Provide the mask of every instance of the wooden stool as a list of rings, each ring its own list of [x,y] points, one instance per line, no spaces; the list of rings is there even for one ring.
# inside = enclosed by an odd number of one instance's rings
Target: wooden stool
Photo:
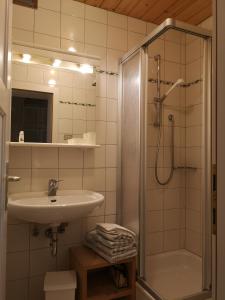
[[[123,260],[118,263],[121,264],[126,264],[128,272],[128,288],[117,289],[114,284],[111,277],[109,275],[109,268],[114,265],[119,265],[117,264],[112,264],[108,262],[103,258],[87,247],[81,246],[82,247],[70,248],[70,263],[71,269],[75,269],[77,273],[78,284],[78,288],[77,292],[79,300],[108,300],[112,299],[135,300],[136,298],[136,259],[135,257],[128,259]]]

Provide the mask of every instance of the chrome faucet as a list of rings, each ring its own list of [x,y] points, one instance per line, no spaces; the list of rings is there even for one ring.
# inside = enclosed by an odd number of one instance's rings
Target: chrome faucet
[[[48,196],[56,196],[56,193],[59,187],[58,183],[64,180],[49,179],[48,186]]]

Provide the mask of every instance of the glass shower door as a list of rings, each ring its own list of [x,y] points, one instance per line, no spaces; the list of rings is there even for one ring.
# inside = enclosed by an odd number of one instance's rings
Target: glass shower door
[[[122,65],[121,80],[122,87],[121,104],[121,173],[120,183],[121,185],[120,197],[122,206],[119,213],[121,222],[122,225],[135,232],[140,241],[139,250],[143,249],[143,245],[144,239],[140,238],[140,232],[142,225],[140,218],[140,213],[144,195],[145,171],[143,173],[143,168],[145,168],[145,150],[144,146],[145,118],[145,89],[142,87],[145,86],[145,77],[147,68],[146,61],[146,54],[144,50],[140,49],[125,61]],[[144,258],[144,255],[140,255],[139,258]],[[144,262],[140,264],[144,267]]]

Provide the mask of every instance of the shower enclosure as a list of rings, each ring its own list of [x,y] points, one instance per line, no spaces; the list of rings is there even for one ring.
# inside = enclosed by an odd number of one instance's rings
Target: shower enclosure
[[[204,299],[209,298],[211,291],[211,33],[203,29],[170,19],[159,26],[139,45],[123,57],[121,61],[120,104],[120,149],[119,154],[120,168],[118,184],[118,214],[120,223],[137,233],[139,241],[138,274],[138,281],[145,289],[157,299],[173,300],[178,299]]]

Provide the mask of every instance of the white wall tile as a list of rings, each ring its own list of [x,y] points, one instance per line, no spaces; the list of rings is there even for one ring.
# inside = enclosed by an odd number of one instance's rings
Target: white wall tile
[[[44,78],[44,74],[43,70],[39,67],[35,67],[37,66],[33,67],[30,67],[28,70],[28,75],[27,73],[28,78],[28,82],[29,81],[34,83],[43,84]]]
[[[146,213],[146,215],[147,229],[149,233],[161,231],[163,230],[163,215],[162,211],[153,211]]]
[[[44,300],[44,293],[43,289],[44,283],[44,275],[40,275],[42,276],[35,276],[30,278],[29,283],[29,299],[36,300]]]
[[[107,24],[107,11],[102,9],[100,9],[96,7],[88,5],[86,5],[85,8],[85,18],[89,20],[105,24]]]
[[[84,20],[73,16],[66,15],[62,15],[61,20],[61,36],[66,39],[72,40],[80,42],[84,42]]]
[[[97,144],[105,144],[106,142],[106,122],[102,121],[96,121],[96,138]]]
[[[126,51],[127,49],[127,31],[126,31],[122,29],[117,28],[110,26],[108,26],[108,30],[107,47],[109,48],[117,50]]]
[[[106,180],[105,169],[101,168],[97,169],[97,168],[95,169],[84,169],[83,176],[83,189],[98,191],[105,191],[105,182]]]
[[[176,250],[180,248],[180,234],[179,230],[172,230],[170,231],[165,231],[164,238],[164,251],[171,251]]]
[[[140,33],[128,32],[128,49],[131,49],[141,42],[142,42],[145,36],[146,35],[140,34]]]
[[[73,47],[74,48],[76,52],[81,53],[85,52],[84,51],[84,43],[82,42],[74,41],[66,39],[61,39],[61,49],[68,51],[69,49],[69,48]]]
[[[34,21],[34,10],[18,5],[13,5],[13,22],[12,26],[18,29],[28,30],[29,31],[33,31]]]
[[[101,146],[100,148],[93,149],[93,151],[85,150],[84,153],[84,168],[98,168],[105,167],[105,158],[106,160],[105,146]]]
[[[60,0],[49,0],[47,1],[43,0],[39,0],[38,3],[38,7],[51,10],[59,12],[60,10]]]
[[[107,215],[116,214],[116,192],[106,192],[105,203],[106,203],[105,208],[105,214]]]
[[[111,76],[113,75],[107,75],[107,96],[108,98],[117,99],[118,97],[118,77],[115,75]]]
[[[32,149],[32,168],[50,168],[48,169],[54,168],[58,168],[58,148],[34,147]]]
[[[114,215],[106,215],[105,218],[105,222],[108,223],[116,223],[117,221],[117,217],[114,213]]]
[[[10,182],[9,185],[9,192],[10,194],[14,193],[18,193],[27,192],[31,190],[31,169],[15,169],[11,168],[13,169],[9,169],[9,175],[14,176],[18,176],[21,178],[19,182]]]
[[[22,42],[33,43],[33,37],[34,35],[32,31],[26,31],[21,29],[13,28],[12,29],[12,37],[13,41],[18,41]]]
[[[63,14],[66,14],[81,18],[84,18],[85,7],[84,4],[76,1],[70,0],[61,0],[61,10]]]
[[[118,72],[119,70],[119,61],[121,57],[122,59],[122,57],[124,53],[124,52],[116,50],[111,49],[107,49],[107,70],[113,72]]]
[[[59,151],[59,168],[73,168],[71,169],[79,168],[83,168],[83,150],[79,149],[67,148],[60,148]]]
[[[147,250],[150,255],[153,255],[162,252],[163,248],[163,233],[161,232],[156,232],[148,235],[146,239],[147,241]]]
[[[82,221],[83,220],[79,219],[73,222],[69,223],[67,227],[66,225],[65,232],[61,235],[59,237],[59,241],[58,246],[65,245],[77,244],[81,243],[82,237],[82,232],[83,228],[82,225]]]
[[[139,33],[146,34],[147,25],[146,22],[140,20],[135,18],[129,17],[128,18],[128,31],[131,31]]]
[[[31,168],[31,148],[29,147],[23,147],[19,148],[15,147],[10,147],[9,160],[9,168],[19,169],[20,168],[26,169],[27,168]]]
[[[115,168],[107,168],[106,171],[106,190],[107,192],[116,191],[116,183],[117,173],[117,169]]]
[[[51,253],[48,248],[47,249],[43,249],[33,250],[30,252],[30,275],[32,276],[43,275],[47,272],[50,271],[54,271],[56,268],[56,257],[52,257]],[[41,264],[39,263],[42,262]]]
[[[22,300],[27,300],[28,298],[28,279],[19,279],[21,280],[9,281],[7,283],[6,291],[7,299],[10,300],[15,300],[13,299]]]
[[[106,67],[106,53],[107,49],[105,47],[92,45],[86,43],[85,46],[85,53],[89,53],[88,54],[97,56],[101,58],[100,63],[99,61],[99,66],[103,69],[107,68]]]
[[[35,10],[35,30],[36,32],[54,36],[60,36],[60,14],[52,11],[39,8],[38,10]]]
[[[34,43],[37,45],[41,45],[46,46],[52,48],[60,48],[60,38],[38,33],[35,33],[34,36]]]
[[[29,225],[27,224],[20,224],[16,225],[8,225],[7,232],[7,251],[9,252],[13,252],[24,251],[29,249]]]
[[[10,280],[23,279],[28,277],[29,267],[29,256],[28,252],[24,251],[19,251],[21,252],[8,253],[7,256],[7,279]]]
[[[59,183],[59,189],[66,190],[81,190],[82,188],[82,169],[59,169],[59,180],[61,180],[63,181]]]
[[[101,121],[106,121],[106,110],[107,102],[106,98],[102,98],[98,97],[96,100],[96,120]]]
[[[148,22],[147,25],[147,34],[150,34],[157,26],[158,25]]]
[[[115,145],[106,145],[106,167],[117,167],[117,146]]]
[[[106,143],[109,144],[117,144],[117,123],[115,122],[107,122],[106,133]]]
[[[127,29],[128,20],[127,16],[118,14],[110,11],[108,11],[108,25],[111,26],[118,27],[123,29]]]
[[[87,20],[86,22],[85,20],[85,43],[94,45],[106,47],[107,35],[107,27],[106,25],[91,21]]]

